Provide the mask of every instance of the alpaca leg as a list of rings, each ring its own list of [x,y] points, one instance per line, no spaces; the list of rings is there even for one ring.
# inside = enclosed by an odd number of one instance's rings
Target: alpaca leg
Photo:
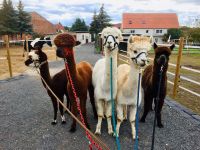
[[[144,95],[144,110],[142,111],[144,111],[141,120],[140,118],[140,122],[145,122],[146,117],[149,111],[151,110],[152,106],[153,97],[147,97],[150,95],[146,96],[148,95]]]
[[[123,105],[123,120],[127,120],[127,105]]]
[[[70,99],[67,91],[65,94],[66,95],[67,105],[66,105],[69,110],[71,111]]]
[[[77,118],[77,110],[75,100],[72,100],[72,104],[71,102],[72,106],[72,112]],[[72,133],[76,131],[76,121],[74,118],[71,126],[71,129],[69,131]]]
[[[119,104],[116,105],[117,115],[117,123],[116,130],[117,136],[119,136],[119,132],[120,126],[122,122],[124,117],[123,112],[124,114],[123,110],[124,112],[124,106]]]
[[[99,134],[100,136],[101,132],[101,128],[102,120],[104,113],[102,112],[104,112],[103,108],[104,110],[103,104],[103,100],[97,100],[96,103],[98,118],[98,122],[96,126],[96,129],[95,134]]]
[[[132,132],[132,138],[135,139],[139,137],[135,137],[135,131],[136,133],[135,128],[135,122],[136,112],[136,108],[134,106],[130,106],[130,115],[129,119],[131,124]]]
[[[157,112],[156,117],[157,115],[157,125],[159,128],[163,128],[164,127],[161,121],[161,111],[164,103],[164,99],[160,99],[158,105]]]
[[[108,129],[108,134],[111,135],[113,134],[112,121],[111,123],[112,115],[112,102],[111,101],[107,101],[109,102],[105,102],[107,103],[106,106],[106,114]]]
[[[65,124],[66,122],[66,121],[63,111],[63,107],[59,102],[59,108],[61,116],[62,124]],[[63,97],[64,96],[58,98],[62,101],[62,104],[64,100]]]
[[[97,112],[95,104],[94,93],[94,88],[92,84],[91,84],[89,88],[89,92],[90,100],[92,107],[95,120],[96,118],[97,120]]]
[[[57,124],[57,117],[58,105],[57,100],[54,98],[50,99],[52,100],[54,111],[54,118],[52,122],[50,123],[53,125]]]
[[[80,104],[81,110],[84,120],[85,124],[88,129],[90,129],[90,127],[87,121],[86,107],[86,105],[87,95],[85,96],[81,99],[80,100]],[[85,93],[87,93],[86,91]]]

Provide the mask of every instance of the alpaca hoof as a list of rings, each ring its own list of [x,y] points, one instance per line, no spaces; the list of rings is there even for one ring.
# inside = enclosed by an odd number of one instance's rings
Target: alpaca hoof
[[[51,121],[51,125],[56,125],[57,123],[57,121],[55,119],[52,123]]]
[[[76,128],[71,128],[69,131],[69,132],[74,133],[76,130]]]
[[[164,127],[162,123],[160,123],[157,125],[159,128],[163,128]]]
[[[113,133],[114,138],[115,137],[119,137],[119,134],[117,133]]]
[[[137,135],[137,139],[135,136],[132,136],[132,137],[134,141],[138,140],[139,142],[139,137]]]
[[[87,128],[90,130],[91,129],[89,125],[87,125]]]
[[[109,130],[108,133],[108,134],[113,136],[113,130]]]
[[[62,121],[61,124],[66,124],[66,121]]]
[[[101,133],[100,129],[96,129],[95,134],[97,135],[101,135]]]

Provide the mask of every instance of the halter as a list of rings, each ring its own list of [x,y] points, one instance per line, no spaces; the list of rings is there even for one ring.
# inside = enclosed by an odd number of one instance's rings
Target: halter
[[[138,59],[140,55],[144,53],[147,57],[147,55],[146,52],[142,52],[140,53],[135,57],[134,57],[130,59],[135,60],[135,61],[137,65],[137,57]]]
[[[112,35],[108,35],[106,38],[105,43],[104,41],[103,46],[105,46],[107,42],[109,36],[111,36],[113,38],[114,42],[114,48],[111,49],[112,52],[119,44],[116,42],[116,38]]]
[[[36,68],[40,68],[45,64],[47,63],[47,60],[44,61],[40,63],[38,64],[40,65],[36,65],[36,61],[34,61],[34,65]]]

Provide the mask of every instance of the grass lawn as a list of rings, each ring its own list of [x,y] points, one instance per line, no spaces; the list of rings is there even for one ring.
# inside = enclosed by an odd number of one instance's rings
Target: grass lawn
[[[13,75],[14,76],[18,75],[26,70],[27,68],[24,63],[25,57],[21,56],[23,55],[23,47],[21,46],[12,46],[11,48],[10,46],[11,63]],[[8,63],[7,59],[3,60],[0,59],[0,80],[5,79],[9,77],[10,77],[9,74]],[[43,49],[44,51],[47,55],[49,60],[51,61],[56,60],[56,54],[54,49],[50,47],[44,47]],[[0,58],[5,57],[7,56],[6,49],[4,48],[0,48]]]

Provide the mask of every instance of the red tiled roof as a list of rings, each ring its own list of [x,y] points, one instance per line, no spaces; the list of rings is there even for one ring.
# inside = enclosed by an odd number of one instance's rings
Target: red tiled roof
[[[116,23],[118,24],[113,24],[112,26],[120,29],[121,27],[121,23]]]
[[[59,22],[59,23],[55,25],[56,30],[65,30],[64,26]]]
[[[54,34],[56,33],[56,29],[54,25],[46,19],[37,13],[36,12],[32,12],[30,13],[31,17],[31,23],[33,27],[33,31],[39,34],[43,35]]]
[[[122,20],[122,28],[125,29],[132,29],[130,28],[141,29],[146,28],[150,29],[161,28],[159,29],[179,28],[179,24],[177,15],[175,14],[177,13],[123,13]]]

